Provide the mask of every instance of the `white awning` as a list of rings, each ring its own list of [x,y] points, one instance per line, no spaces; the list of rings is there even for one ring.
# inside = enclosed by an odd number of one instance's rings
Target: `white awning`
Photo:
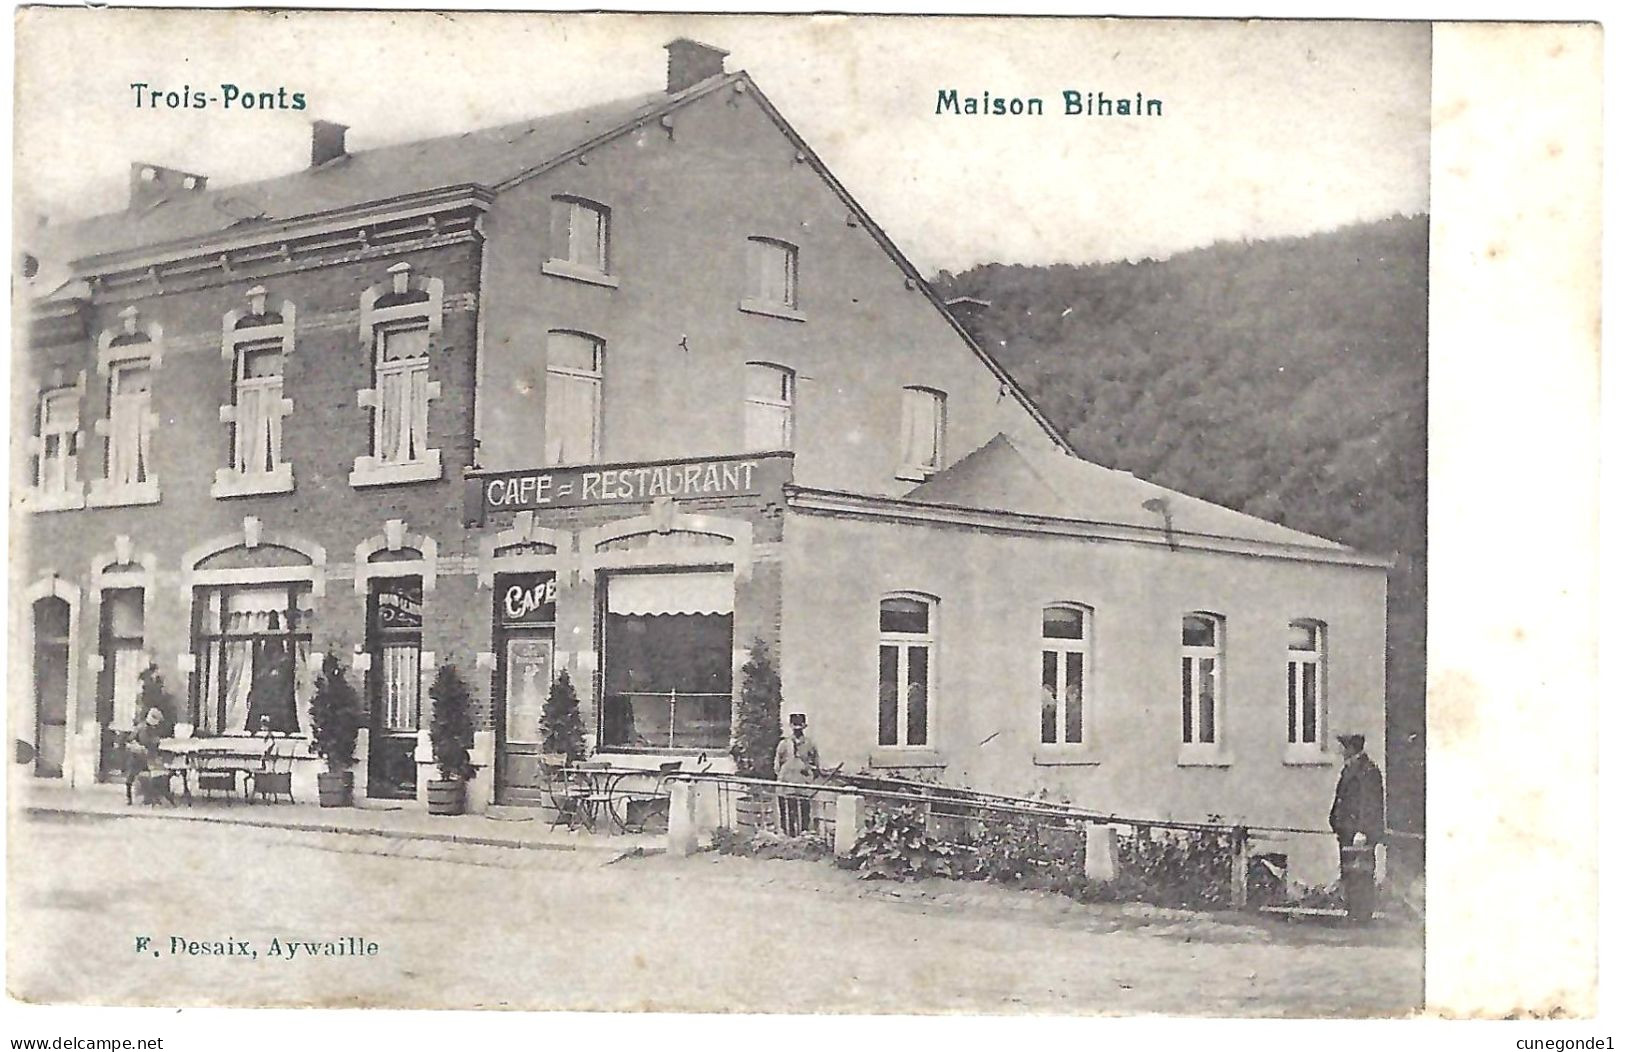
[[[731,614],[733,610],[734,578],[729,572],[708,572],[704,573],[672,573],[612,576],[608,583],[607,610],[613,614],[649,615],[674,614]]]

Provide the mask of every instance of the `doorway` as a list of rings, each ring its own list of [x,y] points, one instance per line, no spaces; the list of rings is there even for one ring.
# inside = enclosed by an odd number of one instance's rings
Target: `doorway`
[[[423,721],[421,659],[422,637],[422,579],[418,577],[372,579],[369,596],[367,646],[370,657],[366,682],[369,714],[367,796],[385,799],[415,799],[417,794],[417,766],[415,756],[418,731]]]
[[[495,588],[495,645],[498,663],[495,687],[497,725],[500,733],[496,790],[499,804],[539,804],[545,802],[540,718],[555,676],[556,579],[552,571],[499,576]]]
[[[34,681],[35,685],[34,774],[40,777],[61,778],[64,768],[67,719],[71,609],[67,601],[56,597],[45,597],[34,603]]]

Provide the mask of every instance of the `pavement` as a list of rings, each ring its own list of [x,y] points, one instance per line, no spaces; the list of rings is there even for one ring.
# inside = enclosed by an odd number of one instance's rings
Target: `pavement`
[[[12,811],[37,816],[91,820],[210,824],[339,835],[325,842],[331,847],[349,846],[363,853],[377,853],[376,846],[350,837],[515,850],[577,852],[601,857],[600,862],[659,853],[666,849],[663,835],[611,832],[602,822],[597,831],[552,826],[552,812],[539,808],[493,806],[484,813],[449,816],[431,815],[411,801],[358,800],[355,807],[326,808],[310,803],[270,803],[197,797],[192,804],[162,805],[126,804],[122,785],[104,784],[74,788],[47,782],[18,780],[11,785]]]

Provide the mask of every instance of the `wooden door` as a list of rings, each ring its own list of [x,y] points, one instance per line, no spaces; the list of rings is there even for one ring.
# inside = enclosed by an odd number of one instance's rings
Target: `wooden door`
[[[504,633],[499,654],[498,697],[499,726],[502,732],[499,754],[497,790],[499,803],[542,803],[540,716],[554,677],[554,637],[551,629],[515,629]]]

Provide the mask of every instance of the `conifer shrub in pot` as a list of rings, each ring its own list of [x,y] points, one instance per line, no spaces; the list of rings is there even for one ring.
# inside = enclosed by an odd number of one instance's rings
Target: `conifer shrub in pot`
[[[775,779],[774,757],[781,736],[782,684],[767,642],[759,636],[751,644],[747,661],[743,666],[739,709],[730,750],[741,778]],[[770,790],[745,788],[734,803],[738,825],[751,828],[764,828],[774,824],[774,798]]]
[[[313,749],[325,763],[327,770],[318,774],[319,804],[324,807],[353,807],[353,769],[358,735],[364,716],[359,694],[346,678],[344,669],[337,654],[330,650],[325,656],[310,706]]]
[[[452,663],[440,665],[430,691],[432,710],[430,734],[434,761],[441,777],[427,783],[427,809],[431,815],[461,815],[466,808],[466,787],[477,771],[470,756],[474,735],[471,690]]]

